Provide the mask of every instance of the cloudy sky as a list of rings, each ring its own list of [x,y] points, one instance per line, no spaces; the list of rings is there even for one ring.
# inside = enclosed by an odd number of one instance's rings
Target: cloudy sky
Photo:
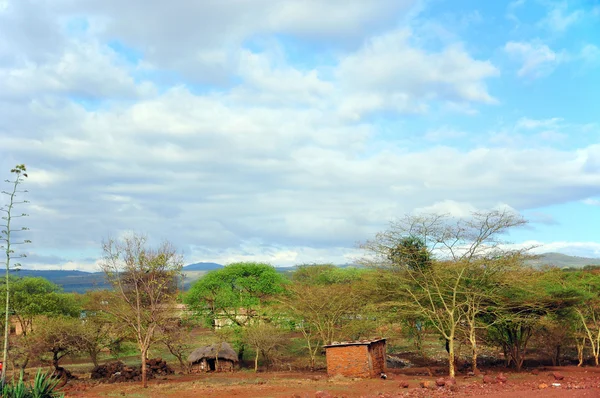
[[[356,242],[365,240],[402,214],[424,211],[465,215],[474,210],[509,206],[531,220],[529,227],[511,234],[512,241],[542,244],[539,250],[600,257],[600,9],[598,1],[362,0],[127,0],[0,0],[0,163],[3,179],[17,162],[27,164],[29,246],[26,267],[93,270],[103,239],[133,231],[146,234],[153,240],[169,239],[185,254],[186,262],[264,260],[279,265],[327,261],[345,263],[357,255]]]

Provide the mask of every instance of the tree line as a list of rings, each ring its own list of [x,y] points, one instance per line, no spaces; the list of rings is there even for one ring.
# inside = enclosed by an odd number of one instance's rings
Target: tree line
[[[249,350],[256,370],[260,359],[267,365],[275,362],[282,347],[290,343],[289,335],[297,336],[309,367],[315,368],[323,352],[323,346],[339,341],[398,335],[413,342],[416,349],[424,354],[423,344],[426,338],[437,335],[447,358],[449,376],[454,377],[457,371],[456,342],[466,342],[470,348],[470,368],[476,373],[482,345],[500,348],[507,366],[521,370],[533,339],[543,340],[553,362],[558,364],[565,349],[575,348],[581,366],[589,353],[597,366],[600,355],[600,277],[596,269],[565,272],[559,269],[530,267],[528,261],[530,248],[516,248],[505,241],[509,231],[527,224],[518,214],[502,210],[473,213],[463,219],[439,214],[405,216],[360,245],[364,253],[354,267],[340,268],[330,264],[301,264],[284,276],[269,264],[252,262],[230,264],[221,269],[209,272],[185,292],[178,290],[183,261],[177,250],[168,242],[152,246],[146,237],[136,234],[103,242],[101,267],[113,289],[87,293],[83,295],[62,293],[59,287],[41,278],[20,278],[9,275],[12,258],[18,257],[10,234],[16,193],[26,174],[24,166],[12,170],[16,174],[9,206],[4,208],[6,225],[2,233],[6,258],[6,277],[0,286],[0,294],[7,299],[4,311],[5,354],[13,368],[24,368],[34,360],[52,364],[58,374],[64,374],[59,361],[69,354],[87,354],[93,364],[97,366],[101,351],[117,352],[124,341],[136,344],[141,364],[143,384],[147,384],[145,364],[151,349],[161,344],[179,361],[183,370],[187,368],[187,356],[195,344],[189,332],[199,323],[215,329],[215,341],[233,341],[241,360]],[[10,319],[23,331],[8,338]]]

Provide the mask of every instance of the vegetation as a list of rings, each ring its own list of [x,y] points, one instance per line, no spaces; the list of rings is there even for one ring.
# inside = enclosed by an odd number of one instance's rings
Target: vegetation
[[[104,258],[101,266],[106,275],[108,281],[112,284],[114,291],[106,296],[103,302],[103,311],[112,316],[116,322],[120,322],[128,328],[137,343],[141,359],[142,386],[147,387],[147,370],[146,363],[149,348],[154,342],[160,325],[170,321],[173,316],[174,306],[177,294],[177,284],[182,266],[181,257],[167,241],[157,248],[149,248],[145,236],[131,235],[120,241],[109,240],[103,244]]]
[[[8,196],[8,204],[0,208],[3,222],[0,234],[0,248],[4,251],[5,257],[5,307],[3,351],[3,363],[7,362],[9,342],[9,330],[8,326],[9,322],[10,302],[10,281],[9,275],[11,267],[11,259],[16,258],[23,258],[25,254],[15,254],[14,246],[31,242],[27,239],[14,241],[14,234],[19,231],[27,230],[26,227],[15,228],[12,222],[16,219],[27,216],[25,213],[15,214],[15,206],[26,203],[26,200],[19,200],[18,195],[28,191],[19,190],[19,187],[27,176],[25,165],[21,164],[10,170],[14,176],[14,180],[4,180],[11,185],[11,190],[1,192]],[[0,374],[0,386],[4,386],[6,373],[5,367],[3,367]],[[18,268],[20,264],[17,263],[12,266]]]
[[[253,369],[300,366],[316,369],[323,366],[323,346],[339,341],[388,337],[392,346],[412,339],[419,354],[445,357],[449,376],[456,377],[460,360],[477,373],[482,349],[504,359],[506,365],[521,370],[533,352],[559,366],[566,356],[576,359],[581,367],[588,359],[598,367],[600,359],[600,275],[595,268],[572,270],[532,267],[527,249],[511,250],[504,240],[505,233],[526,223],[520,216],[504,211],[492,211],[457,220],[444,215],[407,216],[360,246],[366,251],[360,267],[337,267],[331,264],[302,264],[284,274],[268,264],[248,262],[231,264],[208,272],[185,293],[180,292],[181,257],[168,242],[152,248],[145,237],[134,235],[104,243],[102,269],[113,289],[79,294],[63,293],[58,286],[42,278],[9,278],[0,288],[9,297],[11,320],[23,333],[11,337],[10,356],[14,368],[42,364],[52,365],[56,374],[65,374],[63,358],[87,356],[94,367],[109,355],[102,351],[120,352],[125,347],[136,346],[136,351],[124,354],[137,355],[141,364],[143,386],[147,386],[146,363],[150,351],[168,355],[184,372],[190,369],[186,358],[193,349],[208,343],[231,343],[237,347],[241,363]],[[25,390],[25,383],[5,386]]]

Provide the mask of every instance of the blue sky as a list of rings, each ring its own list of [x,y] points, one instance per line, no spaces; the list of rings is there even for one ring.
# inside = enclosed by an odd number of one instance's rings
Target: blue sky
[[[600,3],[592,0],[566,1],[345,0],[341,1],[295,0],[226,0],[215,2],[132,0],[51,1],[0,0],[0,170],[8,171],[16,162],[28,165],[30,247],[26,267],[96,270],[102,240],[132,232],[145,233],[154,241],[169,239],[182,251],[187,262],[259,260],[282,266],[310,262],[346,263],[362,255],[355,245],[387,227],[390,221],[407,213],[436,212],[464,216],[475,210],[509,208],[529,219],[529,227],[512,233],[509,238],[517,245],[538,245],[537,250],[600,258],[600,122],[598,118],[600,91]]]

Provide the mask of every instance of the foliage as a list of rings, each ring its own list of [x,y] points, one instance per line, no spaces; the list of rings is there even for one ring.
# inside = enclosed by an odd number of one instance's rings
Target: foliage
[[[281,329],[270,323],[259,322],[248,326],[243,330],[243,338],[245,343],[254,349],[255,353],[254,364],[254,371],[258,371],[258,364],[259,354],[262,356],[268,367],[272,362],[276,351],[283,345],[284,345],[285,339]]]
[[[40,315],[51,316],[79,316],[81,309],[80,303],[76,299],[73,294],[61,292],[61,288],[55,284],[41,277],[26,277],[22,278],[11,278],[11,284],[10,297],[12,313],[16,318],[20,324],[22,329],[25,334],[29,333],[33,328],[33,318]],[[0,284],[0,292],[6,291],[6,284]]]
[[[217,319],[225,318],[231,323],[243,327],[253,319],[266,315],[258,312],[273,296],[282,292],[285,280],[271,265],[263,263],[242,262],[230,264],[221,269],[210,272],[194,283],[184,300],[194,313],[204,319],[207,324],[214,326]]]
[[[148,247],[146,238],[138,235],[130,235],[119,241],[110,239],[103,244],[104,257],[101,267],[114,290],[111,294],[107,294],[102,304],[102,310],[113,317],[127,328],[137,343],[142,363],[142,385],[147,388],[147,371],[146,362],[148,350],[155,339],[159,326],[170,320],[173,316],[173,312],[176,301],[177,283],[182,267],[182,258],[169,243],[165,242],[157,248]]]
[[[60,380],[52,377],[51,373],[43,373],[39,368],[32,385],[27,385],[24,380],[23,373],[21,370],[19,380],[7,383],[3,386],[2,393],[2,397],[9,398],[55,398],[64,397],[64,394],[56,392],[55,390]]]
[[[449,375],[455,377],[455,362],[454,341],[463,324],[470,324],[473,347],[473,367],[476,368],[475,319],[484,307],[484,301],[492,299],[489,288],[494,282],[490,276],[501,274],[504,265],[518,263],[503,261],[508,257],[520,258],[521,252],[504,251],[500,237],[511,228],[522,226],[526,222],[518,215],[505,211],[491,211],[486,213],[476,212],[466,218],[456,219],[443,215],[407,216],[403,219],[392,223],[388,230],[378,233],[373,240],[365,242],[362,246],[369,255],[362,262],[381,270],[378,294],[382,303],[397,307],[400,316],[424,320],[445,339],[448,353]]]
[[[31,335],[31,348],[35,354],[43,360],[47,360],[50,354],[49,361],[56,370],[59,371],[59,361],[66,356],[78,352],[83,351],[85,348],[83,337],[83,323],[81,319],[64,317],[51,317],[44,319],[44,322],[39,322],[39,326]]]
[[[13,187],[8,191],[0,192],[8,196],[8,205],[0,207],[0,211],[4,222],[0,231],[0,248],[5,252],[5,306],[4,310],[5,314],[4,325],[3,357],[2,362],[7,363],[9,339],[9,329],[10,291],[9,287],[10,285],[9,274],[11,266],[11,259],[25,257],[25,254],[16,255],[13,246],[25,244],[31,242],[27,240],[14,241],[13,234],[18,232],[27,230],[29,228],[23,227],[15,229],[12,224],[15,219],[27,216],[25,213],[17,214],[14,213],[14,207],[20,204],[29,203],[25,200],[20,201],[17,197],[20,193],[25,193],[28,191],[18,190],[19,187],[28,176],[26,172],[26,168],[24,164],[16,165],[11,171],[14,175],[14,180],[4,180]],[[6,372],[3,366],[0,377],[0,385],[4,385]],[[13,267],[17,268],[21,265],[17,263]]]

